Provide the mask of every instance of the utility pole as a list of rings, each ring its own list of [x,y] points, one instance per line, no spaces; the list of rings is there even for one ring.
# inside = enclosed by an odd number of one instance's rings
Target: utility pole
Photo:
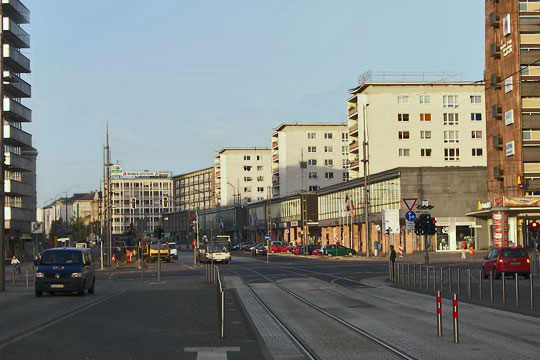
[[[363,105],[363,120],[364,124],[363,129],[363,166],[364,172],[363,176],[364,180],[364,216],[365,220],[366,242],[366,257],[369,258],[370,256],[370,231],[369,208],[369,201],[368,178],[368,162],[369,160],[367,154],[368,149],[367,134],[367,121],[366,117],[367,113],[367,105]]]
[[[307,194],[303,193],[301,195],[301,208],[302,214],[303,236],[303,253],[304,255],[308,255],[308,248],[307,244],[308,236],[307,215]]]
[[[268,237],[267,244],[267,264],[269,261],[269,257],[268,253],[270,252],[271,228],[271,193],[272,189],[271,186],[268,186],[267,195],[267,233]]]
[[[105,160],[104,166],[105,174],[105,184],[104,188],[105,208],[105,217],[107,240],[107,258],[106,260],[107,266],[111,266],[112,252],[112,246],[111,219],[112,215],[111,206],[111,195],[110,166],[113,166],[110,162],[110,152],[109,143],[108,124],[107,126],[106,138],[105,153],[104,152]]]
[[[5,291],[5,267],[4,263],[5,255],[5,228],[4,214],[5,204],[4,181],[5,172],[4,169],[4,121],[3,114],[4,116],[3,102],[4,98],[3,89],[3,30],[0,28],[0,292]],[[0,6],[0,19],[3,19],[3,8],[1,3]]]

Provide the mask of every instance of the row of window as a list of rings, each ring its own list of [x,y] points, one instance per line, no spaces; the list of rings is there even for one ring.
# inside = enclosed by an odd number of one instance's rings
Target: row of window
[[[247,182],[253,181],[253,178],[251,177],[246,176],[245,178],[244,176],[244,181]],[[264,176],[258,176],[257,179],[257,181],[264,181]]]
[[[317,133],[313,132],[308,132],[307,134],[307,138],[310,139],[316,139],[317,135]],[[324,139],[333,139],[333,133],[329,132],[325,133],[324,134]],[[342,140],[344,141],[348,140],[348,133],[342,132],[341,135]]]
[[[244,171],[252,171],[250,170],[254,167],[252,166],[246,165],[242,168],[244,168]],[[263,166],[257,166],[257,171],[263,171]]]
[[[257,187],[257,192],[264,193],[266,191],[264,187]],[[250,192],[252,192],[252,187],[244,187],[244,191],[245,193]]]
[[[308,178],[311,179],[319,179],[319,176],[317,172],[309,172],[308,174]],[[325,172],[324,174],[324,178],[327,179],[333,179],[334,177],[334,172]],[[343,175],[344,179],[347,178],[347,180],[349,176],[348,172],[344,172]]]
[[[457,130],[444,130],[444,142],[447,143],[459,142],[460,137],[459,134],[460,132]],[[483,132],[479,130],[471,130],[471,139],[483,139]],[[398,131],[398,139],[404,140],[406,139],[410,139],[410,131]],[[432,137],[431,131],[422,130],[420,133],[420,139],[431,139]]]
[[[452,108],[456,108],[459,104],[458,99],[459,99],[458,95],[443,95],[443,107]],[[397,95],[397,104],[409,104],[410,95]],[[431,95],[419,95],[419,104],[431,104]],[[468,97],[471,104],[481,104],[482,100],[480,95],[472,95]]]
[[[317,152],[317,147],[315,146],[308,146],[308,153],[313,153]],[[327,153],[333,152],[333,146],[324,146],[324,152]],[[345,147],[346,146],[342,147],[342,152]]]
[[[459,113],[443,113],[443,125],[457,125],[459,120]],[[423,122],[431,122],[432,118],[431,113],[419,113],[419,120]],[[398,122],[408,122],[410,118],[409,113],[398,113],[397,118]],[[482,121],[482,113],[471,113],[470,116],[471,121]]]
[[[458,161],[460,152],[459,153],[460,148],[444,148],[444,161]],[[472,157],[479,157],[483,156],[483,148],[472,148]],[[420,157],[432,157],[432,149],[420,149]],[[410,157],[410,149],[400,148],[399,151],[399,157]]]
[[[261,155],[257,155],[253,157],[256,158],[257,161],[261,161],[263,160],[263,156]],[[251,160],[251,156],[249,155],[244,155],[243,159],[246,161],[250,161]]]

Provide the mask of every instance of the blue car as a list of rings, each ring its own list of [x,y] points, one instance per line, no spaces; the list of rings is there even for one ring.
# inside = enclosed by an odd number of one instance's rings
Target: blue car
[[[45,250],[39,263],[37,268],[35,282],[35,295],[38,297],[42,296],[43,292],[54,293],[65,293],[76,292],[82,297],[87,289],[89,294],[93,294],[95,289],[95,270],[92,257],[91,250],[86,248],[56,248]]]
[[[303,254],[304,252],[304,246],[302,245],[297,245],[293,251],[293,253],[296,255]],[[307,247],[308,255],[312,255],[314,250],[316,249],[320,249],[320,246],[318,245],[307,245]]]

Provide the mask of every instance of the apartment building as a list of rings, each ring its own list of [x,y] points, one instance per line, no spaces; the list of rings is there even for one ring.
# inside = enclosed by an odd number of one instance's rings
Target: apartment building
[[[123,235],[130,231],[132,225],[136,230],[139,219],[144,220],[147,224],[146,228],[148,232],[153,232],[155,227],[161,226],[162,214],[173,210],[173,190],[172,177],[170,172],[131,172],[122,170],[111,175],[110,183],[111,181],[112,231],[112,235]]]
[[[272,150],[269,148],[257,148],[225,148],[219,151],[214,161],[215,185],[216,206],[238,205],[242,205],[256,201],[267,199],[271,195],[272,175]]]
[[[20,50],[30,48],[30,36],[21,26],[30,22],[30,12],[19,0],[2,0],[0,7],[2,14],[2,26],[3,70],[0,75],[3,97],[3,111],[1,115],[3,123],[3,145],[5,157],[4,167],[5,181],[4,185],[5,195],[5,231],[6,239],[4,253],[8,255],[27,256],[32,254],[33,250],[32,243],[23,239],[30,239],[30,230],[31,222],[36,220],[36,164],[37,150],[32,147],[32,135],[23,130],[23,124],[28,123],[32,120],[32,113],[30,109],[23,105],[24,100],[31,97],[31,86],[27,81],[30,70],[30,61]]]
[[[272,136],[272,173],[273,197],[282,196],[302,191],[315,191],[320,188],[348,180],[348,129],[346,123],[313,123],[299,124],[283,123],[278,126]]]
[[[480,83],[460,81],[450,81],[442,75],[432,81],[418,80],[423,78],[413,74],[375,73],[369,72],[362,76],[358,86],[349,91],[351,95],[347,102],[349,137],[349,173],[352,180],[364,175],[363,160],[363,145],[367,141],[368,173],[373,174],[399,167],[439,167],[443,166],[462,167],[486,166],[486,126],[484,96],[484,84]],[[438,74],[429,74],[435,78]]]
[[[534,241],[527,232],[527,224],[540,217],[540,29],[540,1],[509,0],[503,1],[485,0],[485,61],[487,132],[488,196],[476,215],[486,217],[493,226],[492,245],[499,246],[513,244],[533,246]]]
[[[205,169],[195,171],[179,175],[173,177],[174,203],[174,211],[195,210],[204,210],[216,207],[215,206],[215,190],[214,167],[210,167]]]

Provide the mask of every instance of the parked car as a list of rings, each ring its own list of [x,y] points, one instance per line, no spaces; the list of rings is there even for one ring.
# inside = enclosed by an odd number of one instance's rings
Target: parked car
[[[323,253],[323,252],[322,248],[317,248],[313,250],[312,255],[318,256],[316,255],[322,255]]]
[[[170,257],[173,259],[178,260],[178,253],[177,244],[174,242],[170,242],[168,243],[170,250]]]
[[[304,246],[302,245],[298,245],[293,249],[293,253],[296,255],[303,254],[304,252]],[[308,255],[312,255],[314,250],[319,249],[320,249],[320,246],[318,245],[307,245],[307,247]]]
[[[262,255],[267,255],[267,251],[265,245],[261,243],[258,244],[257,244],[253,247],[252,254],[253,256]]]
[[[356,254],[356,250],[340,245],[327,245],[324,249],[323,251],[324,255],[331,256],[344,256],[346,255],[351,256]]]
[[[274,241],[271,243],[270,250],[272,253],[287,252],[292,252],[292,250],[293,250],[291,246],[281,241]]]
[[[254,245],[251,243],[244,243],[240,246],[240,250],[243,251],[250,251],[250,248]]]
[[[483,264],[484,277],[487,278],[491,272],[494,279],[499,278],[502,272],[506,274],[511,273],[516,273],[522,275],[526,278],[529,278],[530,274],[530,259],[526,249],[522,247],[501,247],[499,248],[495,248],[489,251],[488,255],[484,257],[485,260]]]
[[[232,251],[238,251],[240,248],[241,244],[237,243],[236,243],[232,245],[231,250]]]

